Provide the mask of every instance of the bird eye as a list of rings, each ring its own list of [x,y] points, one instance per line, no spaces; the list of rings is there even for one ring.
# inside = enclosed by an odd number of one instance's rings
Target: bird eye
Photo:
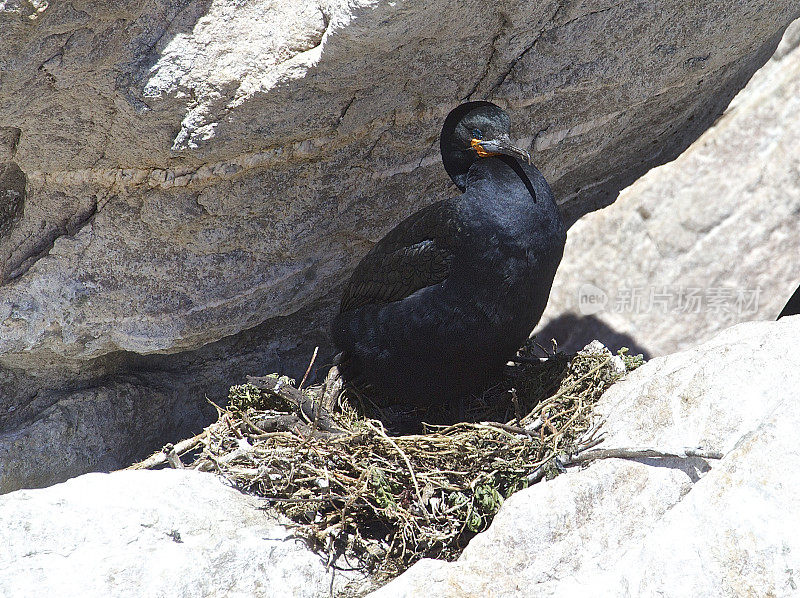
[[[482,132],[478,129],[474,129],[472,132],[472,134],[473,138],[481,140],[483,137]]]

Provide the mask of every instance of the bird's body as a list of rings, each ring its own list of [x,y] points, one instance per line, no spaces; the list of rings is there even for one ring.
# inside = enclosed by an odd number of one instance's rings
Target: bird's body
[[[515,157],[490,155],[470,162],[454,181],[465,190],[460,197],[436,202],[408,217],[376,244],[356,268],[344,292],[341,309],[332,326],[334,342],[344,354],[348,371],[372,385],[380,397],[389,402],[426,406],[432,403],[450,403],[470,393],[479,393],[490,378],[501,372],[504,364],[524,342],[544,311],[566,238],[564,225],[549,186],[537,168],[518,161]]]

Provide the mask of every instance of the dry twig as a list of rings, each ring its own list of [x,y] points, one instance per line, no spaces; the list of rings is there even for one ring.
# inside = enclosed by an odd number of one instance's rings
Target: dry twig
[[[666,458],[687,458],[696,457],[717,460],[724,458],[724,454],[718,451],[705,449],[701,447],[687,448],[663,449],[637,447],[635,448],[618,448],[589,450],[565,457],[562,462],[565,466],[583,463],[598,459],[617,458],[621,459]]]

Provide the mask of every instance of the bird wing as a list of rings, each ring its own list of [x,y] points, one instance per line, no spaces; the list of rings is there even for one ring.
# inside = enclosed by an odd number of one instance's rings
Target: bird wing
[[[444,281],[451,272],[456,227],[453,200],[444,200],[432,204],[413,214],[399,224],[374,246],[357,266],[344,290],[340,309],[342,313],[369,304],[387,303],[403,299],[418,290]]]

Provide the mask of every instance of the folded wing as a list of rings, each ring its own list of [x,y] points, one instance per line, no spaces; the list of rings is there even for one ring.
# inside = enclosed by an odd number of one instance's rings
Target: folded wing
[[[402,300],[420,289],[443,282],[450,274],[454,252],[455,234],[454,200],[445,200],[433,204],[417,212],[402,222],[373,247],[357,266],[344,290],[340,309],[342,313],[370,304],[380,304]]]

